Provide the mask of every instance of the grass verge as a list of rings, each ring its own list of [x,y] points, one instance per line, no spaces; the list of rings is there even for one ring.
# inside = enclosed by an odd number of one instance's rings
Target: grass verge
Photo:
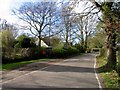
[[[45,61],[49,59],[40,59],[36,60],[24,61],[14,63],[4,64],[0,65],[0,71],[12,70],[13,69],[19,68],[25,65],[32,63],[41,61]]]
[[[104,66],[106,65],[107,61],[105,57],[97,57],[97,62],[98,72],[103,80],[103,83],[105,87],[103,88],[120,88],[119,85],[118,81],[120,80],[120,76],[119,78],[117,71],[116,73],[116,70],[109,70],[109,68],[105,68]]]

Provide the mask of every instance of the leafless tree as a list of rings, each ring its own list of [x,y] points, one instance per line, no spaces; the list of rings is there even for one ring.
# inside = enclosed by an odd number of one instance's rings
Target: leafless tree
[[[96,0],[92,0],[85,2],[88,3],[88,2],[91,3],[90,5],[86,4],[86,9],[84,9],[88,12],[87,15],[89,15],[89,14],[94,12],[94,14],[92,15],[98,14],[98,18],[102,23],[103,21],[103,26],[106,33],[106,44],[108,53],[107,54],[107,61],[108,59],[106,66],[111,68],[115,68],[116,66],[116,33],[119,28],[120,30],[120,25],[119,18],[120,18],[118,13],[120,10],[118,2],[112,1],[112,2],[104,0],[103,2]],[[82,1],[80,0],[76,0],[75,3],[78,4],[76,3]],[[118,4],[118,6],[115,5],[116,2]],[[101,15],[99,18],[99,13],[101,13]],[[117,8],[115,9],[116,6]]]
[[[90,16],[92,15],[87,16],[81,13],[77,15],[74,17],[74,26],[76,26],[75,30],[74,31],[74,32],[77,37],[77,39],[78,37],[81,45],[81,46],[85,47],[86,49],[88,45],[87,46],[88,38],[95,30],[96,24],[97,26],[95,19],[97,17]]]
[[[72,34],[72,28],[73,14],[73,10],[72,12],[73,8],[71,7],[71,3],[67,2],[67,4],[63,5],[62,8],[62,22],[65,28],[64,29],[65,43],[66,46],[71,45],[70,42],[71,44]]]
[[[14,14],[18,16],[21,20],[25,21],[28,25],[28,27],[32,34],[38,37],[39,39],[39,45],[41,48],[41,43],[42,35],[46,36],[43,34],[47,32],[45,31],[49,28],[47,27],[54,24],[56,19],[58,18],[56,16],[55,18],[56,10],[56,3],[54,2],[37,2],[35,3],[27,2],[25,3],[18,9],[13,10]],[[51,18],[51,22],[49,21]]]

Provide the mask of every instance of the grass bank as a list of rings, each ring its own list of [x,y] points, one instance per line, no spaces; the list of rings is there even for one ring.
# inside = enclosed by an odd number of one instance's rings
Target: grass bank
[[[14,63],[4,64],[0,65],[0,71],[1,71],[4,70],[2,71],[10,70],[22,67],[22,66],[32,63],[41,61],[45,61],[49,59],[40,59],[36,60],[24,61]]]
[[[97,64],[98,70],[97,68],[98,72],[103,80],[103,83],[105,87],[103,88],[111,88],[111,90],[119,88],[118,89],[120,88],[119,86],[120,82],[119,83],[120,77],[119,78],[118,74],[116,70],[110,70],[109,68],[103,67],[105,66],[107,62],[106,58],[101,56],[102,57],[97,57]]]

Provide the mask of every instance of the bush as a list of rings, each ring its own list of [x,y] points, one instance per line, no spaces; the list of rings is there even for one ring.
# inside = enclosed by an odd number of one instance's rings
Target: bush
[[[70,55],[78,54],[79,52],[79,50],[77,48],[69,46],[67,50],[67,54]]]
[[[29,60],[34,59],[44,58],[45,57],[45,53],[42,52],[45,52],[45,48],[41,47],[43,48],[2,48],[2,61],[3,65],[5,63],[11,63],[16,62]]]
[[[118,62],[117,69],[117,71],[120,78],[120,62]]]
[[[18,48],[22,48],[20,43],[16,43],[13,47]]]
[[[79,44],[75,44],[75,48],[77,48],[78,49],[80,53],[85,53],[85,49]]]
[[[89,49],[88,47],[86,50],[86,53],[90,53],[91,51],[90,47]]]
[[[79,50],[74,47],[69,46],[68,49],[63,49],[63,46],[57,46],[59,47],[49,48],[43,48],[45,47],[37,48],[39,47],[35,48],[3,48],[2,51],[2,63],[10,63],[22,61],[25,61],[33,59],[38,59],[47,57],[48,59],[48,57],[51,58],[51,57],[54,58],[65,58],[69,56],[78,54],[79,52]]]
[[[100,51],[100,56],[106,56],[107,52],[106,52],[105,48],[101,48]]]
[[[34,38],[29,37],[23,34],[24,35],[20,35],[13,44],[13,47],[18,48],[27,48],[36,47],[35,41]]]
[[[52,57],[59,58],[64,58],[69,56],[74,55],[79,53],[79,50],[74,47],[69,46],[68,49],[64,49],[63,47],[56,47],[52,49],[52,54],[53,52]]]
[[[52,57],[58,58],[62,58],[65,57],[67,51],[65,49],[61,48],[57,47],[59,48],[56,47],[52,49]]]

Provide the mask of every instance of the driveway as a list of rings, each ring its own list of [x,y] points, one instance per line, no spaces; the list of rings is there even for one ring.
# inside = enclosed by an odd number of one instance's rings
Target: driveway
[[[3,74],[3,79],[2,88],[5,89],[22,89],[20,90],[27,89],[33,89],[33,90],[37,88],[94,88],[100,90],[98,89],[102,87],[101,86],[98,77],[96,73],[95,66],[95,56],[98,54],[93,53],[87,54],[86,54],[73,57],[68,59],[62,60],[54,60],[50,62],[42,62],[30,64],[27,69],[24,67],[20,69],[13,71],[10,72],[6,74]],[[13,78],[10,78],[11,77]]]

